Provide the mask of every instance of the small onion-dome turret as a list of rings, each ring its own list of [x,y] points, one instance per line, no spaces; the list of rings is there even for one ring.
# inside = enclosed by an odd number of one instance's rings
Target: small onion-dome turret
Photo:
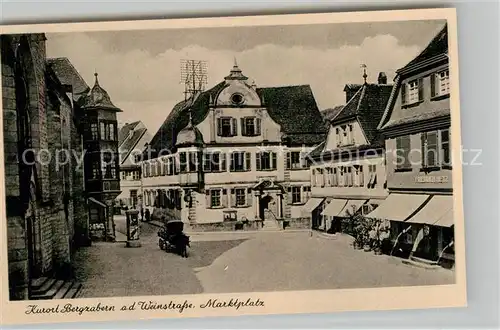
[[[122,110],[115,106],[112,102],[109,95],[99,84],[98,77],[97,79],[98,74],[95,72],[95,83],[89,94],[86,98],[84,103],[82,107],[85,108],[95,108],[115,111],[120,113]]]
[[[189,110],[189,124],[178,133],[176,143],[176,147],[200,146],[202,146],[204,142],[203,143],[203,138],[202,134],[196,126],[192,124],[192,119],[191,110]]]

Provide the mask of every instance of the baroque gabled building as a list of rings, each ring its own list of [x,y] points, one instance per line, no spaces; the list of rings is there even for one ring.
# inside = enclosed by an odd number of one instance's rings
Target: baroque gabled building
[[[411,256],[412,261],[434,264],[453,264],[454,251],[452,166],[450,128],[451,122],[449,97],[450,93],[450,72],[448,66],[448,43],[447,26],[445,25],[421,53],[402,68],[398,70],[390,100],[378,128],[383,134],[387,151],[387,183],[390,194],[384,202],[368,216],[390,220],[392,224],[392,240],[395,245],[394,251],[404,257]]]
[[[216,230],[261,228],[310,227],[310,215],[302,213],[302,207],[310,195],[310,180],[305,157],[324,137],[326,128],[309,85],[261,88],[249,83],[236,63],[227,77],[219,84],[176,105],[152,140],[145,153],[146,160],[142,163],[144,207],[151,210],[153,218],[160,219],[178,218],[190,225],[192,230]]]
[[[342,220],[351,216],[357,212],[365,214],[375,208],[387,197],[385,165],[385,150],[382,137],[376,129],[388,102],[392,89],[392,85],[388,84],[385,73],[380,72],[377,83],[367,83],[365,74],[365,84],[347,84],[344,89],[346,96],[346,102],[329,121],[330,127],[326,138],[309,156],[311,172],[311,187],[312,197],[304,207],[305,211],[312,213],[312,228],[333,233],[342,231]]]
[[[1,35],[2,65],[2,85],[6,220],[7,224],[9,287],[11,300],[52,298],[43,288],[49,284],[54,290],[65,285],[68,299],[80,288],[71,282],[65,283],[71,276],[72,253],[79,244],[79,237],[88,220],[85,204],[81,202],[83,187],[83,168],[77,162],[82,152],[80,122],[82,113],[74,104],[88,89],[84,81],[66,81],[59,70],[58,61],[46,59],[44,34]],[[66,68],[71,71],[73,67],[69,64]]]
[[[120,179],[121,193],[117,198],[120,202],[122,206],[129,208],[135,208],[139,207],[142,200],[141,175],[141,168],[140,164],[141,158],[141,152],[151,139],[151,135],[145,126],[140,120],[132,123],[127,123],[119,129],[118,140],[118,145],[120,157]]]

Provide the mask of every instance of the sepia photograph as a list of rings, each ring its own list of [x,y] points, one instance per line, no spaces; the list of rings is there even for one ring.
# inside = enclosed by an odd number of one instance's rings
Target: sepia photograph
[[[129,22],[120,28],[119,22],[51,25],[10,31],[2,27],[1,42],[3,172],[2,245],[7,261],[2,266],[6,302],[25,302],[18,317],[117,311],[121,307],[106,302],[105,298],[131,298],[129,308],[145,311],[201,309],[190,316],[202,315],[207,308],[266,308],[267,301],[256,293],[331,292],[357,288],[362,301],[363,290],[404,288],[423,292],[444,287],[465,291],[459,113],[455,15],[453,9],[371,12],[354,19],[354,13],[309,15],[290,15],[261,21],[220,19],[165,20],[148,26],[148,21]],[[183,296],[178,302],[159,299],[166,296]],[[404,307],[405,300],[391,302]],[[317,302],[329,305],[327,297]],[[376,299],[375,291],[365,299]]]

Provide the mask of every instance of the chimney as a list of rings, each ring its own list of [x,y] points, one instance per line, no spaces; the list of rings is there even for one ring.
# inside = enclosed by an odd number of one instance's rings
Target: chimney
[[[384,72],[380,72],[378,76],[378,84],[387,84],[387,77],[385,73]]]

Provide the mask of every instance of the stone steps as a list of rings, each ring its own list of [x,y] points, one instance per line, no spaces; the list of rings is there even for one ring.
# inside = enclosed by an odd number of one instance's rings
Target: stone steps
[[[263,228],[260,230],[265,231],[275,231],[280,230],[280,228],[277,222],[278,221],[272,220],[265,220],[263,223]]]
[[[58,280],[54,278],[48,277],[43,277],[35,279],[31,281],[32,292],[29,300],[39,300],[62,299],[72,299],[77,297],[80,292],[82,288],[82,284],[75,281],[69,280]]]

